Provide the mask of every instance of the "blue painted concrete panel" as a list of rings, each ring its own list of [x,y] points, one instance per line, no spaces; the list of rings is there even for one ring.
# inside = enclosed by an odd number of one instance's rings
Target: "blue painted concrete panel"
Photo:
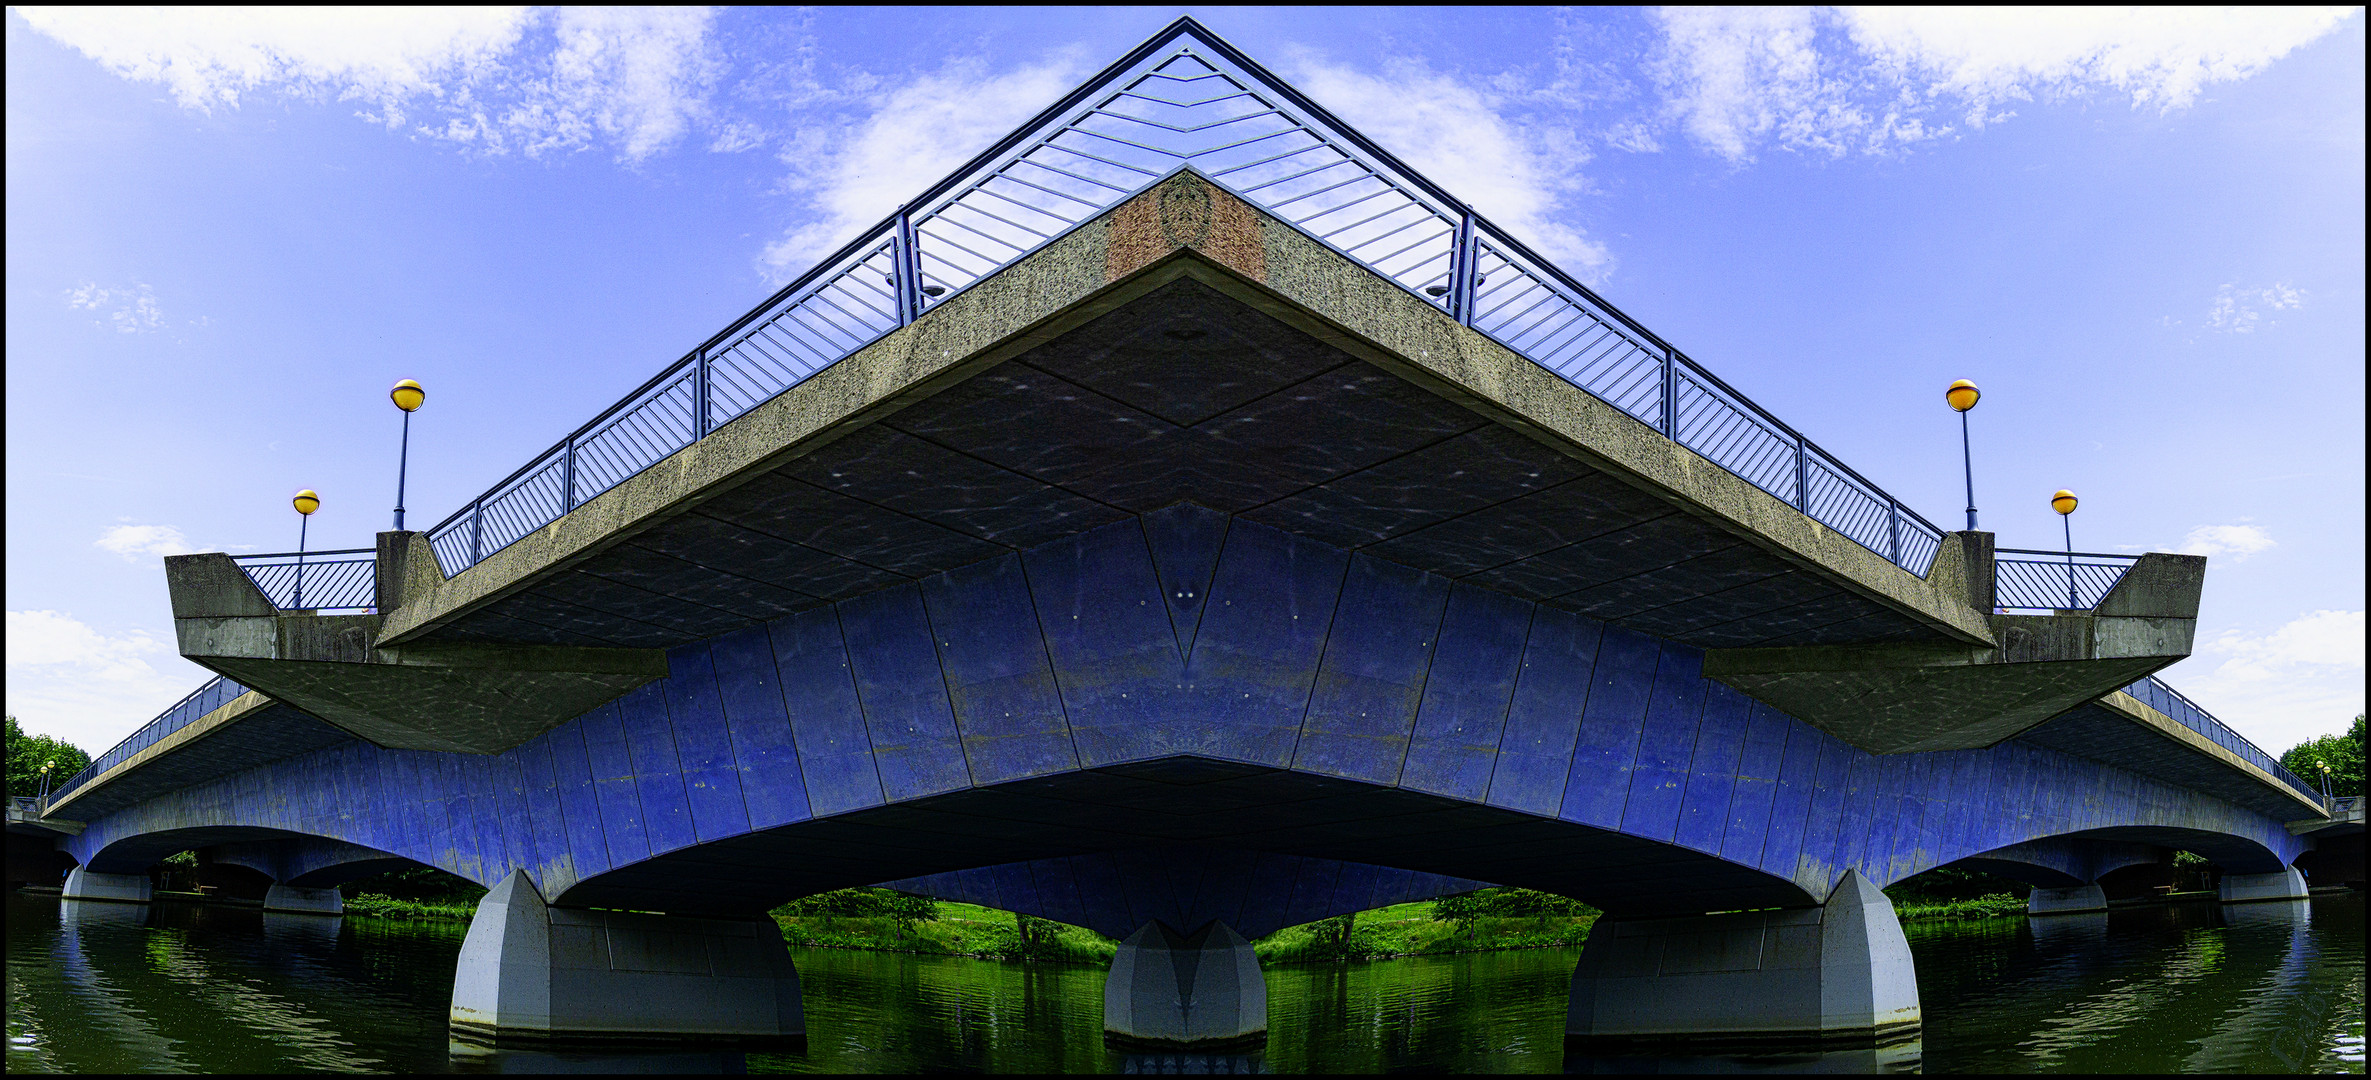
[[[1263,852],[1258,857],[1236,929],[1247,936],[1260,935],[1289,924],[1284,921],[1291,899],[1301,860],[1297,857]]]
[[[580,880],[602,873],[612,867],[595,785],[586,754],[582,719],[561,725],[551,733],[549,742],[558,797],[566,827],[566,848]]]
[[[710,647],[720,708],[731,740],[731,748],[750,828],[763,830],[810,817],[806,782],[793,737],[768,629],[761,625],[715,638]]]
[[[1176,640],[1140,525],[1129,520],[1033,549],[1024,556],[1028,582],[1083,768],[1198,749],[1199,739],[1179,747],[1152,719],[1153,700],[1145,691],[1165,680],[1172,688],[1184,681]]]
[[[1107,853],[1076,857],[1072,861],[1074,877],[1080,897],[1089,914],[1089,924],[1100,927],[1123,927],[1122,936],[1142,926],[1147,919],[1139,917],[1130,907],[1120,881],[1116,858]]]
[[[613,702],[590,711],[581,719],[591,773],[606,838],[610,865],[617,868],[649,858],[652,846],[643,824],[643,817],[631,759],[619,715],[619,704]]]
[[[1343,551],[1240,519],[1230,526],[1211,589],[1211,602],[1202,615],[1182,694],[1169,701],[1172,722],[1197,730],[1198,754],[1281,767],[1289,765],[1309,702],[1313,678],[1342,588],[1347,559]]]
[[[1847,769],[1856,752],[1839,741],[1811,729],[1805,728],[1817,745],[1817,759],[1799,861],[1792,879],[1815,897],[1823,898],[1846,865],[1843,861]],[[1790,738],[1790,759],[1794,747]]]
[[[725,719],[710,649],[704,642],[668,651],[669,673],[664,696],[672,742],[679,761],[695,836],[702,841],[746,834],[751,828],[729,726]]]
[[[1660,649],[1655,639],[1616,627],[1605,627],[1598,647],[1572,756],[1571,773],[1559,813],[1565,819],[1604,828],[1616,828],[1624,818],[1642,729],[1653,700]]]
[[[1019,555],[1012,555],[967,566],[930,579],[921,590],[931,626],[938,639],[940,665],[973,782],[982,785],[1076,769],[1079,764]]]
[[[1086,926],[1092,918],[1081,900],[1071,859],[1038,860],[1029,864],[1032,872],[1032,886],[1045,912],[1044,917],[1068,924]]]
[[[629,691],[618,700],[618,716],[633,771],[634,787],[639,800],[643,823],[653,855],[690,846],[698,841],[690,816],[687,793],[665,707],[666,682],[648,683]]]
[[[1788,720],[1769,706],[1749,700],[1745,706],[1746,730],[1726,828],[1719,853],[1728,860],[1749,866],[1764,866],[1763,853],[1774,825],[1778,787],[1784,761]]]
[[[1566,783],[1573,762],[1575,739],[1592,690],[1591,681],[1599,655],[1602,623],[1569,613],[1540,607],[1534,615],[1523,651],[1486,803],[1541,815],[1554,815],[1565,798]]]
[[[1202,614],[1206,610],[1211,583],[1231,518],[1225,514],[1193,504],[1181,503],[1143,515],[1142,527],[1170,619],[1181,663],[1189,655]]]
[[[1752,700],[1725,685],[1704,680],[1702,716],[1690,762],[1675,841],[1685,847],[1716,854],[1721,851],[1731,814]]]
[[[1293,761],[1295,769],[1386,784],[1396,781],[1404,762],[1449,591],[1449,579],[1363,555],[1351,557]]]
[[[1024,863],[1010,863],[993,868],[992,876],[1000,899],[999,907],[1008,910],[1038,911],[1042,904],[1028,866]]]
[[[767,628],[810,810],[819,817],[882,804],[884,799],[863,712],[857,696],[837,613],[827,607],[774,620]]]
[[[1335,881],[1333,893],[1328,905],[1330,911],[1357,911],[1370,907],[1375,890],[1378,868],[1369,864],[1344,863]]]
[[[577,879],[567,847],[567,830],[555,780],[551,744],[554,732],[547,731],[510,752],[516,759],[523,783],[522,797],[527,809],[529,850],[538,881],[546,896],[557,896]]]
[[[1327,916],[1336,881],[1344,864],[1323,859],[1303,859],[1297,870],[1291,896],[1282,922],[1286,926],[1300,925]]]
[[[1669,842],[1675,835],[1691,760],[1702,715],[1706,682],[1701,676],[1702,652],[1684,646],[1667,644],[1661,648],[1646,720],[1643,725],[1622,818],[1622,830],[1631,835]]]
[[[893,802],[963,788],[970,783],[968,768],[954,725],[936,647],[918,589],[902,585],[837,604],[858,696],[863,708],[885,797]]]
[[[1479,802],[1487,793],[1532,618],[1533,605],[1496,592],[1460,584],[1451,589],[1400,783],[1403,788]]]

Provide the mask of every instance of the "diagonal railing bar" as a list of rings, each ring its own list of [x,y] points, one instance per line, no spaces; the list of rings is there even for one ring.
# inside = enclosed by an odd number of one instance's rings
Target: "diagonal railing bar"
[[[2141,556],[2058,552],[2004,548],[1995,550],[1994,599],[1996,610],[2011,611],[2093,610]]]
[[[367,548],[312,552],[240,555],[231,558],[274,606],[279,610],[360,611],[376,609],[375,550]]]
[[[501,549],[1159,181],[1187,167],[1840,533],[1924,577],[1943,533],[1448,193],[1190,18],[1180,18],[839,250],[433,529],[429,541],[449,575]]]
[[[42,812],[88,782],[246,692],[246,687],[217,676],[200,686],[74,774],[55,786],[41,805]]]

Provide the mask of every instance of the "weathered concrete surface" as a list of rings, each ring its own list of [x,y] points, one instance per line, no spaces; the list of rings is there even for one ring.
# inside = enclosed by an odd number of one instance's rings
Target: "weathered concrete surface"
[[[1592,929],[1574,976],[1568,1013],[1567,1044],[1578,1049],[1649,1043],[1866,1045],[1904,1041],[1919,1032],[1921,1016],[1911,953],[1889,900],[1867,880],[1849,872],[1823,906],[1654,920],[1600,919]]]
[[[2078,886],[2058,888],[2035,887],[2029,894],[2027,907],[2029,915],[2055,915],[2107,910],[2107,901],[2104,891],[2097,883]]]
[[[1814,639],[1922,638],[1989,645],[1991,631],[1953,570],[1922,581],[1291,228],[1188,172],[1166,182],[935,307],[929,314],[821,372],[389,614],[383,643],[401,645],[447,635],[575,640],[608,633],[666,646],[895,582],[848,584],[886,564],[876,552],[866,571],[810,512],[771,538],[719,527],[757,498],[797,498],[858,513],[900,508],[906,495],[945,530],[898,542],[935,548],[914,569],[934,573],[1182,497],[1205,498],[1321,532],[1345,516],[1451,517],[1473,508],[1431,502],[1521,496],[1529,480],[1585,487],[1543,499],[1644,500],[1668,521],[1605,540],[1623,551],[1668,550],[1671,563],[1625,563],[1617,581],[1579,576],[1567,556],[1601,557],[1592,533],[1544,541],[1501,535],[1526,570],[1470,566],[1516,594],[1554,601],[1653,624],[1647,631],[1687,636],[1740,614],[1825,612],[1801,626]],[[1278,403],[1339,393],[1373,404],[1407,387],[1425,400],[1374,417],[1416,416],[1450,425],[1439,432],[1244,415],[1249,442],[1204,429],[1192,386],[1115,407],[1128,388],[1048,375],[1093,360],[1036,358],[1010,408],[993,400],[985,373],[1157,291],[1191,280],[1194,287],[1355,365],[1332,375],[1323,357],[1299,377],[1323,376]],[[871,428],[894,421],[958,440],[970,489],[938,469],[906,466],[883,473],[912,490],[835,489],[837,471],[798,476],[795,462],[867,432],[833,461],[926,453],[903,431]],[[693,555],[692,526],[762,548],[770,566],[807,568],[754,585],[741,569],[655,589]],[[1424,492],[1406,507],[1364,472],[1446,436],[1468,455],[1415,471],[1422,480],[1466,470],[1462,493]],[[947,424],[977,428],[990,416],[1017,417],[1036,431],[1037,444],[965,443]],[[1665,578],[1700,580],[1734,611],[1677,611]],[[1030,522],[998,526],[974,499],[989,491],[1026,493]],[[1147,325],[1148,340],[1182,348],[1179,375],[1193,376],[1202,355],[1176,343],[1232,332]],[[1334,437],[1369,439],[1326,461],[1297,461],[1288,448]],[[974,412],[909,422],[902,413],[945,392]],[[1117,455],[1142,457],[1147,471],[1119,477],[1092,467]],[[1508,530],[1538,516],[1529,505],[1506,509]],[[1390,556],[1429,568],[1425,544]],[[1499,443],[1522,447],[1514,469]],[[1360,491],[1333,488],[1355,472]]]
[[[338,916],[343,911],[342,896],[337,888],[306,888],[274,883],[268,890],[263,902],[263,911]]]
[[[2219,887],[2220,900],[2225,903],[2303,899],[2308,897],[2309,891],[2303,874],[2294,866],[2275,873],[2253,874],[2223,874]]]
[[[2131,683],[2190,654],[2206,559],[2202,555],[2144,554],[2093,612],[2044,616],[1992,615],[1997,647],[1973,648],[1919,644],[1844,645],[1708,650],[1704,673],[1873,753],[1908,753],[1989,746]]]
[[[457,1031],[482,1040],[578,1040],[701,1038],[774,1043],[803,1041],[805,1031],[798,975],[771,919],[700,919],[548,907],[524,873],[512,873],[481,899],[457,964],[449,1021]]]
[[[1184,934],[1160,922],[1150,923],[1122,940],[1104,987],[1104,1026],[1107,1033],[1123,1040],[1181,1048],[1242,1042],[1263,1036],[1268,1026],[1267,993],[1259,962],[1249,942],[1224,923],[1214,921]]]
[[[243,771],[273,761],[349,741],[353,736],[259,692],[247,691],[231,698],[56,799],[48,806],[49,823],[79,830],[80,824],[65,819],[98,816],[194,783]]]
[[[2121,689],[2082,705],[2018,736],[2018,741],[2111,764],[2131,771],[2188,787],[2287,821],[2318,824],[2324,821],[2321,804],[2255,764]]]
[[[152,898],[151,880],[147,874],[116,874],[91,871],[78,865],[68,873],[62,896],[71,900],[99,900],[138,903],[149,903]]]
[[[380,648],[380,614],[328,616],[279,613],[226,554],[209,553],[166,558],[180,650],[185,657],[380,746],[481,754],[505,749],[667,672],[664,654],[655,650],[549,645],[442,643]],[[382,534],[381,548],[425,546],[418,533]],[[413,558],[401,564],[414,570],[434,560]]]

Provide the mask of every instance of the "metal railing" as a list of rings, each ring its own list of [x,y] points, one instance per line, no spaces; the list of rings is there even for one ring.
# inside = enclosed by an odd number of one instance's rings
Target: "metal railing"
[[[374,610],[376,602],[375,549],[364,548],[302,553],[285,553],[232,556],[234,560],[277,609],[286,610]]]
[[[1502,231],[1193,21],[1182,18],[431,529],[429,539],[447,575],[468,567],[1180,169],[1190,168],[1834,529],[1923,577],[1943,532]]]
[[[2109,593],[2141,556],[2058,552],[2002,548],[1995,551],[1994,600],[1996,610],[2009,611],[2091,610]],[[2006,555],[2027,556],[2023,558],[2002,558]]]
[[[2158,678],[2152,676],[2124,688],[2125,692],[2265,771],[2317,805],[2325,805],[2324,797],[2319,789],[2280,764],[2278,760],[2253,744]]]
[[[2360,816],[2364,811],[2363,796],[2346,796],[2329,798],[2329,816],[2334,818]]]
[[[45,815],[49,806],[119,763],[247,692],[247,688],[217,675],[167,709],[73,775],[54,787],[41,805]]]

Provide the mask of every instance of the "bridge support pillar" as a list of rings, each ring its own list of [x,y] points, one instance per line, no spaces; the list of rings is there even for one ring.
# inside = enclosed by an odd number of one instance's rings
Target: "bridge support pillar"
[[[2103,888],[2094,883],[2080,886],[2061,888],[2034,887],[2028,894],[2028,915],[2047,915],[2105,911],[2108,907]]]
[[[1576,1050],[1621,1050],[1661,1044],[1842,1047],[1887,1045],[1908,1040],[1920,1031],[1921,1015],[1911,954],[1893,908],[1882,892],[1849,871],[1822,907],[1669,918],[1602,918],[1591,930],[1573,980],[1568,1014],[1567,1047]]]
[[[263,902],[263,911],[334,915],[342,914],[342,896],[337,888],[302,888],[273,883],[269,888]]]
[[[1104,1025],[1107,1034],[1119,1040],[1166,1046],[1218,1046],[1231,1043],[1263,1041],[1267,1026],[1267,997],[1264,979],[1251,944],[1225,923],[1214,921],[1186,935],[1156,920],[1126,938],[1120,945],[1105,986]]]
[[[152,900],[151,881],[147,874],[115,874],[92,872],[78,865],[69,872],[62,894],[63,899],[100,900],[139,903],[147,903]]]
[[[516,871],[480,901],[458,961],[449,1021],[458,1034],[489,1041],[659,1040],[696,1039],[776,1044],[804,1042],[805,1030],[798,976],[776,925],[766,918],[730,919],[550,908],[522,871]]]
[[[2221,902],[2228,903],[2257,901],[2305,899],[2310,894],[2302,873],[2296,867],[2289,867],[2280,872],[2259,874],[2226,874],[2222,877],[2219,890]]]

